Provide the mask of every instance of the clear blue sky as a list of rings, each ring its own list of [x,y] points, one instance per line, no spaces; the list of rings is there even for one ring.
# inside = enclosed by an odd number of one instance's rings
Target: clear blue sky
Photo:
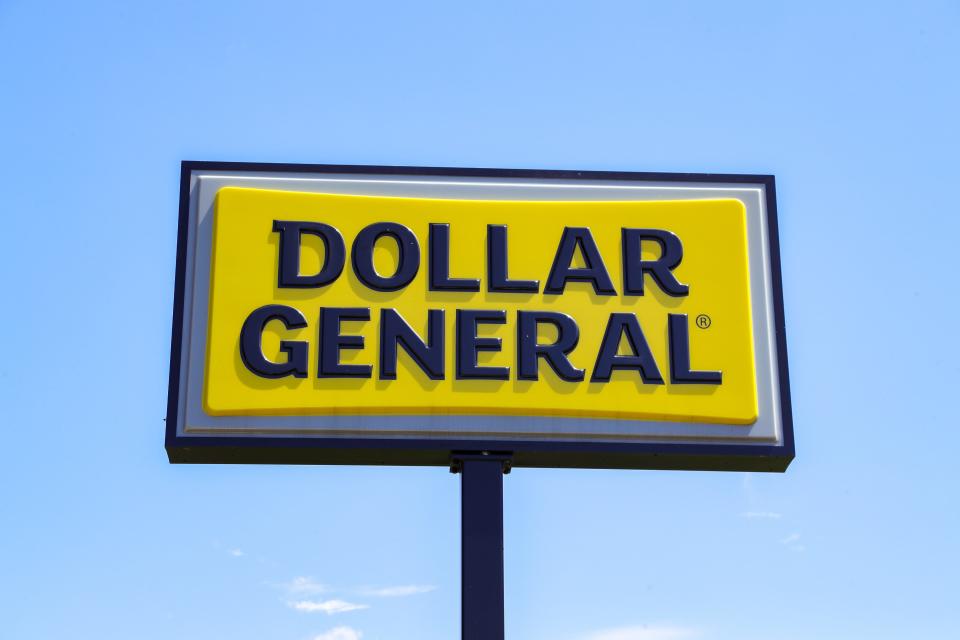
[[[756,640],[957,638],[960,594],[957,385],[960,378],[957,173],[960,144],[960,4],[945,2],[582,2],[47,3],[4,0],[0,3],[0,212],[2,216],[3,358],[0,367],[0,638],[20,639],[429,640],[456,638],[459,630],[459,484],[445,469],[169,466],[163,448],[179,167],[181,159],[757,173],[776,174],[798,457],[785,475],[520,469],[506,478],[507,632],[513,640]]]

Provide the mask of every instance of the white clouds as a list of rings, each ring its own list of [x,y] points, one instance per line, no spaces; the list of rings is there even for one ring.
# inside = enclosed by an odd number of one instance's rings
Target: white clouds
[[[364,589],[359,592],[363,595],[377,597],[399,597],[415,595],[429,592],[435,590],[436,587],[429,585],[402,585],[380,588],[374,588]]]
[[[700,637],[699,633],[693,629],[671,626],[657,626],[641,625],[601,630],[586,636],[585,640],[685,640]]]
[[[797,532],[793,532],[779,540],[779,543],[791,551],[799,553],[805,551],[806,547],[802,544],[800,544],[801,534]],[[772,511],[749,511],[741,513],[742,517],[752,520],[779,520],[783,517],[781,513]]]
[[[332,615],[371,608],[369,604],[352,602],[336,597],[315,597],[322,594],[350,593],[367,597],[380,597],[384,598],[412,596],[433,591],[436,587],[432,585],[411,584],[382,587],[371,587],[359,589],[335,589],[306,576],[299,576],[286,583],[271,585],[286,592],[286,603],[288,607],[302,613],[321,613]],[[331,632],[347,628],[339,627]]]
[[[794,552],[801,552],[805,551],[806,547],[799,543],[801,536],[799,533],[793,533],[780,540],[780,543]]]
[[[783,515],[777,512],[767,511],[751,511],[742,513],[741,516],[747,519],[780,519]]]
[[[292,608],[298,611],[310,613],[321,612],[330,615],[369,608],[368,605],[352,603],[338,599],[330,599],[332,600],[318,601],[304,600],[289,602],[288,605]]]
[[[292,595],[314,595],[327,592],[330,590],[327,586],[317,582],[311,577],[300,576],[295,578],[289,582],[279,586]]]
[[[347,626],[339,626],[320,634],[314,637],[313,640],[360,640],[362,637],[362,632]]]
[[[236,548],[228,550],[228,554],[234,557],[241,557],[245,555],[245,554],[242,550],[238,548]]]

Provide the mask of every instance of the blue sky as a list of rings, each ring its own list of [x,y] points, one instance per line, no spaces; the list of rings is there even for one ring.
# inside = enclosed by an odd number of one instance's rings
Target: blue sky
[[[785,475],[518,469],[505,482],[507,633],[510,638],[562,640],[740,640],[956,638],[960,558],[955,398],[960,372],[957,281],[960,7],[955,1],[896,3],[486,2],[52,3],[3,0],[0,4],[0,150],[4,357],[0,366],[4,458],[0,470],[0,635],[6,638],[368,640],[431,640],[459,633],[459,481],[441,468],[170,466],[165,459],[163,436],[174,267],[179,163],[181,159],[667,171],[772,173],[776,175],[798,457]]]

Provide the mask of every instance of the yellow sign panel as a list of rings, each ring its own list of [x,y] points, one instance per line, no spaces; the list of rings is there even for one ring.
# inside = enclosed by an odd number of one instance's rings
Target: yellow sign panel
[[[228,187],[216,194],[203,406],[210,415],[362,415],[367,414],[560,416],[752,424],[758,417],[745,211],[740,199],[598,202],[456,200],[324,194]]]

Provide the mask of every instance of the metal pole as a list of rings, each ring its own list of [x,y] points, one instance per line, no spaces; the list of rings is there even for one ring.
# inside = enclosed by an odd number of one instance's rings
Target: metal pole
[[[461,618],[462,640],[504,640],[504,556],[503,533],[503,474],[510,471],[510,457],[506,455],[481,454],[454,455],[451,471],[461,473],[461,558],[462,609]]]

